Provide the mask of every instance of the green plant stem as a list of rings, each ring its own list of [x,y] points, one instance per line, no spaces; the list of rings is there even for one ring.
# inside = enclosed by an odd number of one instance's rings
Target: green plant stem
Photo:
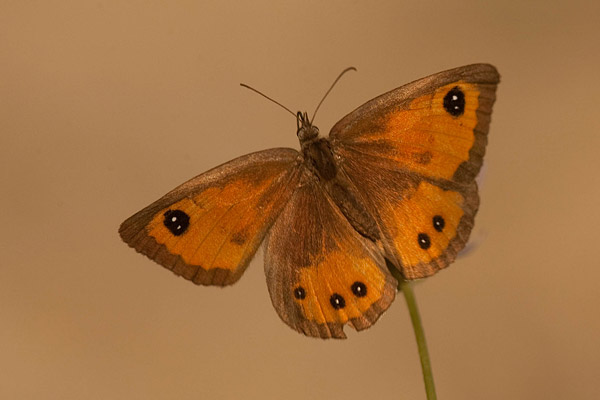
[[[403,292],[409,311],[417,343],[425,386],[427,397],[428,400],[433,400],[437,399],[432,371],[425,335],[412,285],[409,281],[403,279],[399,279],[399,289]]]
[[[405,280],[398,270],[386,260],[388,264],[388,268],[399,283],[397,288],[403,292],[408,307],[417,343],[423,375],[427,398],[429,400],[435,400],[437,399],[429,355],[424,332],[418,308],[412,286],[410,281]]]

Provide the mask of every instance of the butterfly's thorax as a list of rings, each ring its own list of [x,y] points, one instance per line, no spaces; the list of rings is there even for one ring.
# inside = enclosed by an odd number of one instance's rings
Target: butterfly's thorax
[[[331,149],[329,141],[325,138],[315,138],[317,139],[302,144],[302,151],[306,163],[309,169],[315,173],[320,179],[322,181],[326,182],[335,179],[337,175],[337,169]]]
[[[375,221],[368,211],[361,196],[354,186],[346,176],[339,168],[331,148],[331,144],[327,138],[315,138],[302,144],[302,151],[307,168],[313,172],[331,198],[353,227],[358,232],[363,236],[375,242],[380,238],[379,230]]]

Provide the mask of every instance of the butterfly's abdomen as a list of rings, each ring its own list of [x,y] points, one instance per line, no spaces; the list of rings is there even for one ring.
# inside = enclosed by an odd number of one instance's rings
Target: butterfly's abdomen
[[[346,180],[342,179],[337,179],[327,186],[327,190],[338,208],[357,232],[364,237],[376,243],[380,238],[379,229],[374,219],[363,204],[361,197],[351,184]]]

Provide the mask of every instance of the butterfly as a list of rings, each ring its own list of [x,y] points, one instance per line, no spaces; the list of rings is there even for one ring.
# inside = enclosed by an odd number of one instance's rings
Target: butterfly
[[[296,114],[300,151],[288,148],[274,148],[242,156],[208,171],[184,183],[123,222],[119,230],[121,238],[137,251],[195,284],[225,286],[238,281],[263,241],[266,280],[273,306],[286,324],[305,335],[324,338],[346,338],[343,329],[346,323],[358,331],[372,326],[394,300],[398,283],[388,268],[394,268],[407,280],[427,277],[448,266],[467,242],[479,204],[476,177],[482,165],[499,74],[491,64],[473,64],[438,73],[397,88],[360,106],[334,125],[327,138],[321,136],[306,112]]]

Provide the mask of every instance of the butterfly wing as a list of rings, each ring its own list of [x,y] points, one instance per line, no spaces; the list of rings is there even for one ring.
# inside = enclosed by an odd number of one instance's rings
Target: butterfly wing
[[[221,286],[231,284],[238,280],[250,261],[264,237],[298,184],[300,156],[296,150],[279,148],[254,153],[240,157],[204,173],[183,184],[123,222],[119,230],[122,239],[133,248],[177,274],[197,284]]]
[[[344,217],[314,176],[295,191],[269,233],[265,242],[265,270],[272,303],[283,321],[296,330],[310,336],[326,338],[346,338],[342,327],[347,323],[359,331],[371,326],[389,306],[395,297],[397,282],[391,275],[380,252],[373,243],[356,232]]]
[[[439,73],[398,88],[368,102],[345,117],[332,128],[330,139],[333,150],[340,162],[340,168],[361,193],[371,212],[376,218],[383,237],[387,257],[410,279],[425,277],[448,265],[465,245],[471,230],[479,202],[475,178],[481,167],[486,145],[491,113],[499,77],[495,68],[487,64],[474,64]]]

